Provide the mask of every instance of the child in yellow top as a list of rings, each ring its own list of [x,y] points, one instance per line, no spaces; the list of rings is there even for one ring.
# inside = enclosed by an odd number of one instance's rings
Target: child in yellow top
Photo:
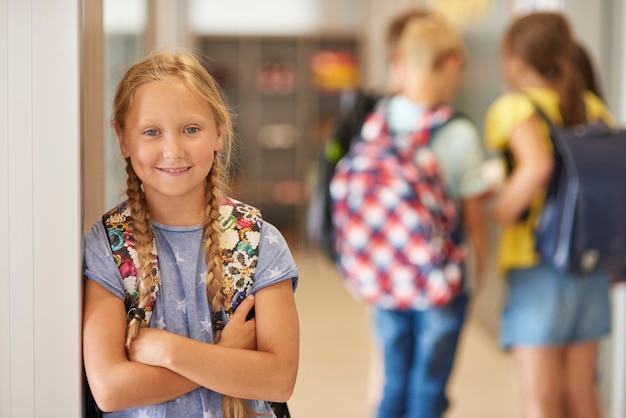
[[[601,100],[591,92],[584,90],[581,77],[573,63],[575,44],[567,20],[559,13],[535,13],[517,18],[506,31],[502,46],[502,72],[511,92],[497,99],[487,112],[485,131],[487,146],[493,150],[511,152],[513,167],[493,204],[493,217],[504,226],[499,249],[499,265],[507,276],[507,293],[503,318],[501,339],[504,347],[512,349],[519,366],[525,417],[576,417],[599,418],[601,414],[595,386],[595,363],[599,339],[610,332],[609,279],[602,273],[577,278],[556,272],[541,260],[535,249],[534,230],[543,203],[545,188],[553,169],[553,159],[548,127],[534,107],[538,105],[554,124],[568,126],[600,118],[612,124],[612,118]],[[520,216],[528,210],[528,217]]]
[[[518,126],[536,116],[535,104],[539,106],[548,117],[557,125],[564,125],[559,108],[559,94],[555,90],[534,86],[520,86],[520,91],[507,94],[502,96],[494,102],[487,114],[485,132],[487,146],[494,150],[502,150],[507,149],[512,133]],[[538,218],[543,200],[542,194],[538,193],[533,195],[530,205],[529,215],[526,220],[509,225],[504,229],[501,241],[499,257],[499,266],[505,271],[510,268],[529,267],[539,262],[539,256],[535,250],[535,243],[533,230]],[[612,117],[600,99],[589,91],[584,91],[583,94],[587,118],[591,120],[601,119],[612,125]],[[542,138],[546,140],[542,147],[550,150],[549,132],[548,127],[540,120],[537,127]],[[536,171],[535,175],[546,174],[541,172],[540,162],[535,163],[525,168],[531,171]],[[500,202],[507,202],[501,198]]]

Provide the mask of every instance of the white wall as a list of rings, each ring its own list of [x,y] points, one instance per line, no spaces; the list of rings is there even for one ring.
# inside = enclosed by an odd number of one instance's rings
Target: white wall
[[[79,40],[81,13],[78,0],[0,0],[0,418],[59,417],[80,417],[80,364],[81,258],[80,141]]]
[[[610,32],[607,33],[607,38],[612,41],[609,53],[613,59],[610,63],[609,82],[612,83],[610,87],[618,92],[614,101],[616,114],[620,123],[626,127],[626,83],[624,79],[624,71],[626,68],[626,41],[625,43],[626,29],[624,24],[626,21],[626,6],[623,0],[613,0],[607,19],[611,20]]]
[[[80,143],[80,33],[82,13],[80,0],[0,0],[0,418],[59,417],[80,417],[80,385],[81,237],[82,233]],[[590,10],[575,8],[572,16],[583,37],[593,47],[605,46],[607,16],[600,5]],[[611,79],[617,87],[620,120],[626,120],[626,90],[621,80],[624,53],[623,36],[618,36],[620,44],[598,54],[598,60],[605,65],[608,56],[617,56],[611,63]],[[389,0],[384,8],[375,0],[369,0],[365,38],[383,29],[389,17],[412,2],[408,0]],[[376,37],[368,51],[372,64],[368,80],[374,85],[384,84],[385,68],[382,37]],[[612,9],[621,12],[613,14],[618,26],[626,19],[620,1],[615,1]],[[613,417],[623,416],[615,408]],[[606,91],[615,92],[605,84]],[[567,5],[580,4],[571,0]]]
[[[359,0],[269,0],[260,1],[256,0],[231,0],[227,2],[222,2],[217,8],[215,3],[204,0],[188,0],[189,5],[189,28],[193,33],[200,34],[235,35],[315,35],[323,32],[348,33],[355,33],[363,26],[363,2]]]

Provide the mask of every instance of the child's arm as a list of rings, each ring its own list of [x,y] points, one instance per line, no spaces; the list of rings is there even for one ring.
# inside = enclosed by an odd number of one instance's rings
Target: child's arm
[[[527,209],[536,193],[548,182],[553,169],[553,156],[546,140],[541,133],[539,116],[535,114],[534,116],[514,128],[509,141],[509,148],[512,153],[516,164],[510,176],[504,184],[499,195],[494,202],[492,213],[496,221],[502,224],[510,224],[516,222],[522,212]]]
[[[198,387],[198,385],[166,369],[148,366],[128,360],[125,347],[126,323],[124,302],[93,280],[85,280],[83,324],[83,357],[90,388],[99,407],[104,411],[111,411],[159,403],[176,398]]]
[[[169,370],[129,361],[125,347],[126,329],[125,307],[123,301],[92,280],[85,280],[85,294],[83,324],[83,353],[85,367],[91,390],[98,405],[104,412],[160,403],[174,399],[199,387],[199,385]],[[253,299],[242,301],[240,308],[231,319],[223,332],[223,338],[219,345],[253,349],[256,343],[255,332],[255,321],[245,321],[245,316],[254,304]]]
[[[474,266],[472,287],[475,292],[479,291],[482,286],[485,273],[485,263],[487,259],[488,243],[488,233],[485,213],[484,212],[484,203],[487,193],[480,195],[461,199],[463,228],[474,255]]]
[[[257,346],[257,351],[227,348],[215,346],[156,329],[144,329],[132,345],[132,358],[137,361],[168,369],[216,392],[240,398],[284,402],[291,396],[295,383],[298,365],[299,339],[299,329],[297,313],[293,293],[292,280],[284,280],[257,291],[255,298],[255,311]]]

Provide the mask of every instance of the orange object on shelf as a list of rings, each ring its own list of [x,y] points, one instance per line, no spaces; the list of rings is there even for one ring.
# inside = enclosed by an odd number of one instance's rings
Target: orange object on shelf
[[[351,90],[357,87],[359,82],[359,73],[356,56],[350,52],[340,51],[330,51],[326,50],[314,53],[310,60],[310,68],[313,80],[315,86],[322,91],[331,92],[339,92],[345,90]]]

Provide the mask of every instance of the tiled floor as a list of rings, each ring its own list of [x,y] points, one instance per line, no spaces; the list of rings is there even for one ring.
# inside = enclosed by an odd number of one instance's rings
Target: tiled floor
[[[368,330],[368,321],[365,306],[354,301],[344,289],[333,266],[317,253],[310,251],[300,251],[295,254],[301,272],[300,284],[296,294],[301,324],[301,351],[299,376],[295,391],[289,403],[293,418],[371,418],[372,389],[379,379],[370,376],[371,348]],[[462,335],[459,352],[449,389],[452,406],[445,418],[519,418],[519,403],[512,358],[499,350],[493,336],[476,320],[475,315],[471,315]]]

